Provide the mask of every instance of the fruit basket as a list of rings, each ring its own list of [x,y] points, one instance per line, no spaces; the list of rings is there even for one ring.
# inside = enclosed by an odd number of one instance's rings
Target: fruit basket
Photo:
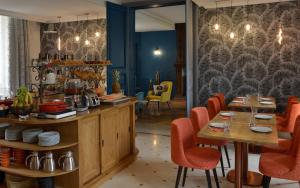
[[[33,106],[33,102],[32,97],[27,88],[23,86],[24,87],[20,87],[17,91],[17,95],[15,98],[13,103],[10,108],[11,113],[16,115],[19,116],[24,116],[28,115],[32,112]]]

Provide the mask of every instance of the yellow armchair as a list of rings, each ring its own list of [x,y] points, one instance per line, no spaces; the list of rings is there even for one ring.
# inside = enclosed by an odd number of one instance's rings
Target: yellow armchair
[[[162,92],[161,96],[156,96],[153,91],[149,91],[147,96],[147,100],[151,102],[151,101],[155,100],[155,101],[159,100],[159,102],[167,103],[170,110],[171,110],[170,104],[172,91],[173,83],[170,81],[164,81],[163,83],[162,81],[160,85],[165,86],[167,86],[167,90],[163,92]]]

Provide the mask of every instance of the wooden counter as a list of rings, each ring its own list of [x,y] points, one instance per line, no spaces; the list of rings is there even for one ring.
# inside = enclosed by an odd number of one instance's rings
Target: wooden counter
[[[0,118],[0,122],[5,122],[20,126],[25,126],[29,128],[34,127],[39,127],[45,130],[52,130],[59,131],[61,135],[61,141],[58,145],[50,147],[41,147],[36,144],[30,144],[19,142],[12,142],[0,139],[0,146],[22,149],[30,151],[37,151],[41,154],[46,151],[52,151],[57,158],[64,152],[70,150],[74,152],[75,161],[78,168],[71,172],[64,172],[57,168],[57,171],[53,173],[47,173],[40,171],[32,171],[24,167],[16,167],[12,166],[8,168],[2,168],[0,165],[0,171],[4,171],[9,173],[31,177],[55,177],[55,181],[56,187],[74,188],[91,187],[97,186],[105,180],[109,178],[115,173],[124,168],[136,159],[137,154],[137,150],[135,146],[135,101],[133,100],[126,103],[115,106],[103,106],[89,110],[89,112],[79,113],[75,116],[57,120],[31,118],[27,120],[23,121],[11,116],[4,118]]]

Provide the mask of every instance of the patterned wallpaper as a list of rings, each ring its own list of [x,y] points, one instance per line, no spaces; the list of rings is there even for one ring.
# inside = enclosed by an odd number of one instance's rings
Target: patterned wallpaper
[[[300,96],[300,9],[298,3],[294,2],[284,2],[282,3],[264,4],[230,8],[225,8],[219,9],[218,15],[219,22],[221,27],[219,31],[214,31],[213,26],[217,19],[215,10],[206,10],[202,8],[198,8],[198,59],[195,74],[195,79],[197,94],[196,105],[205,105],[209,96],[216,92],[224,92],[228,101],[236,96],[260,92],[261,94],[276,97],[280,109],[285,106],[287,96],[292,95]],[[282,45],[279,45],[277,38],[280,24],[282,25],[283,31],[283,38]],[[245,31],[245,25],[249,22],[252,27],[250,32]],[[236,34],[235,40],[230,39],[229,34],[233,30]]]
[[[106,19],[98,19],[100,20],[79,21],[79,23],[75,22],[65,22],[61,23],[59,29],[61,34],[61,54],[74,54],[74,58],[83,60],[87,57],[88,60],[106,60]],[[54,54],[58,54],[57,45],[57,34],[46,34],[42,32],[48,29],[48,24],[41,24],[41,55],[48,53],[52,55]],[[86,28],[87,30],[87,36],[91,43],[90,46],[85,46],[84,42],[86,39]],[[76,42],[74,38],[77,33],[80,37],[80,42]],[[96,31],[99,31],[101,35],[98,39],[94,36]],[[55,24],[55,28],[59,28],[59,24]]]

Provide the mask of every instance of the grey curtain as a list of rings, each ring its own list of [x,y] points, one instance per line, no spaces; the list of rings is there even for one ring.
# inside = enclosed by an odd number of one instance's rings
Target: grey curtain
[[[17,89],[21,86],[27,86],[29,79],[29,75],[28,66],[30,61],[29,54],[28,27],[28,23],[27,21],[14,18],[10,18],[9,23],[9,59],[10,65],[9,63],[10,79],[10,87],[11,91],[15,93]]]

